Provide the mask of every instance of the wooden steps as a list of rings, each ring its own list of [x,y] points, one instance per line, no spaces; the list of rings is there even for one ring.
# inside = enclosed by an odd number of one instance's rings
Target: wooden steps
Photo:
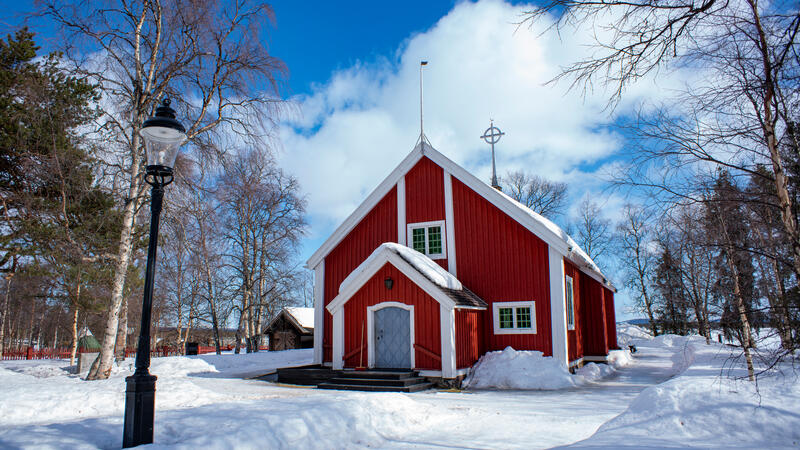
[[[339,375],[340,371],[335,371],[327,367],[315,365],[302,366],[277,369],[277,381],[280,383],[312,386],[315,386]]]
[[[341,371],[340,375],[318,385],[318,389],[394,392],[416,392],[432,388],[433,384],[429,382],[423,377],[418,376],[418,373],[413,371],[373,371]]]
[[[416,392],[433,387],[433,383],[428,382],[424,377],[420,377],[416,371],[404,370],[370,370],[366,371],[344,370],[334,370],[318,365],[310,365],[297,367],[283,368],[277,370],[277,382],[281,383],[312,386],[323,389],[393,392]]]

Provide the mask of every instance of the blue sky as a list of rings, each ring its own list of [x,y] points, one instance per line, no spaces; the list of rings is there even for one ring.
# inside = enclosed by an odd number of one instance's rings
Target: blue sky
[[[289,0],[278,0],[271,3],[277,19],[270,45],[271,51],[287,63],[290,71],[289,94],[303,94],[311,92],[311,85],[326,82],[334,71],[344,69],[360,61],[370,61],[394,53],[403,40],[430,27],[453,7],[454,1],[441,1],[407,0],[393,5],[389,2],[363,1],[342,2],[322,1],[312,2]]]
[[[594,29],[579,28],[559,36],[541,33],[547,21],[534,28],[516,26],[523,11],[532,7],[493,0],[454,2],[405,1],[393,4],[371,1],[348,2],[276,0],[273,5],[277,23],[268,36],[271,52],[285,61],[290,73],[285,97],[297,106],[280,127],[278,156],[282,166],[298,178],[309,200],[310,234],[303,244],[301,255],[303,262],[413,147],[419,132],[418,61],[429,60],[425,75],[425,131],[435,148],[483,179],[490,176],[489,147],[478,138],[492,119],[507,134],[497,146],[499,175],[510,169],[520,169],[568,183],[572,208],[586,195],[605,205],[609,219],[616,219],[625,199],[605,192],[601,173],[619,163],[624,141],[612,125],[642,101],[657,101],[682,79],[680,73],[660,77],[658,81],[644,80],[631,88],[613,113],[606,108],[607,94],[601,86],[583,96],[567,89],[569,84],[545,85],[563,66],[587,54]],[[2,24],[19,24],[20,14],[32,9],[32,3],[14,2],[5,12]],[[44,50],[50,50],[53,36],[45,24],[33,22]],[[625,296],[621,294],[617,314],[625,318]]]

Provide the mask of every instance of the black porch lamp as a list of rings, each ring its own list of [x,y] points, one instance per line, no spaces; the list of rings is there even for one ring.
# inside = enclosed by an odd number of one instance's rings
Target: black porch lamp
[[[126,392],[123,443],[124,448],[153,443],[154,401],[156,377],[149,373],[150,357],[150,331],[153,287],[160,214],[165,186],[173,181],[173,168],[179,148],[186,138],[185,127],[175,119],[175,111],[171,108],[169,99],[165,99],[157,109],[155,115],[143,123],[139,133],[145,144],[147,161],[145,181],[152,186],[151,193],[151,217],[150,232],[143,298],[140,333],[137,349],[134,374],[126,379]]]

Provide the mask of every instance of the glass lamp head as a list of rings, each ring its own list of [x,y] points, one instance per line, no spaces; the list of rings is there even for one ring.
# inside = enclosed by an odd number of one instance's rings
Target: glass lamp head
[[[179,147],[186,138],[185,129],[183,125],[175,119],[175,112],[170,106],[170,99],[165,99],[157,109],[155,116],[145,121],[142,127],[139,131],[140,135],[145,141],[147,166],[158,166],[171,169],[175,163]]]

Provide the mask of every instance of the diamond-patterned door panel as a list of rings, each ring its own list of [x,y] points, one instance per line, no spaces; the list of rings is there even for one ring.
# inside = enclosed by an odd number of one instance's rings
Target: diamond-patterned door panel
[[[411,368],[410,335],[410,311],[396,307],[388,307],[375,311],[374,317],[375,321],[376,359],[376,368]]]

